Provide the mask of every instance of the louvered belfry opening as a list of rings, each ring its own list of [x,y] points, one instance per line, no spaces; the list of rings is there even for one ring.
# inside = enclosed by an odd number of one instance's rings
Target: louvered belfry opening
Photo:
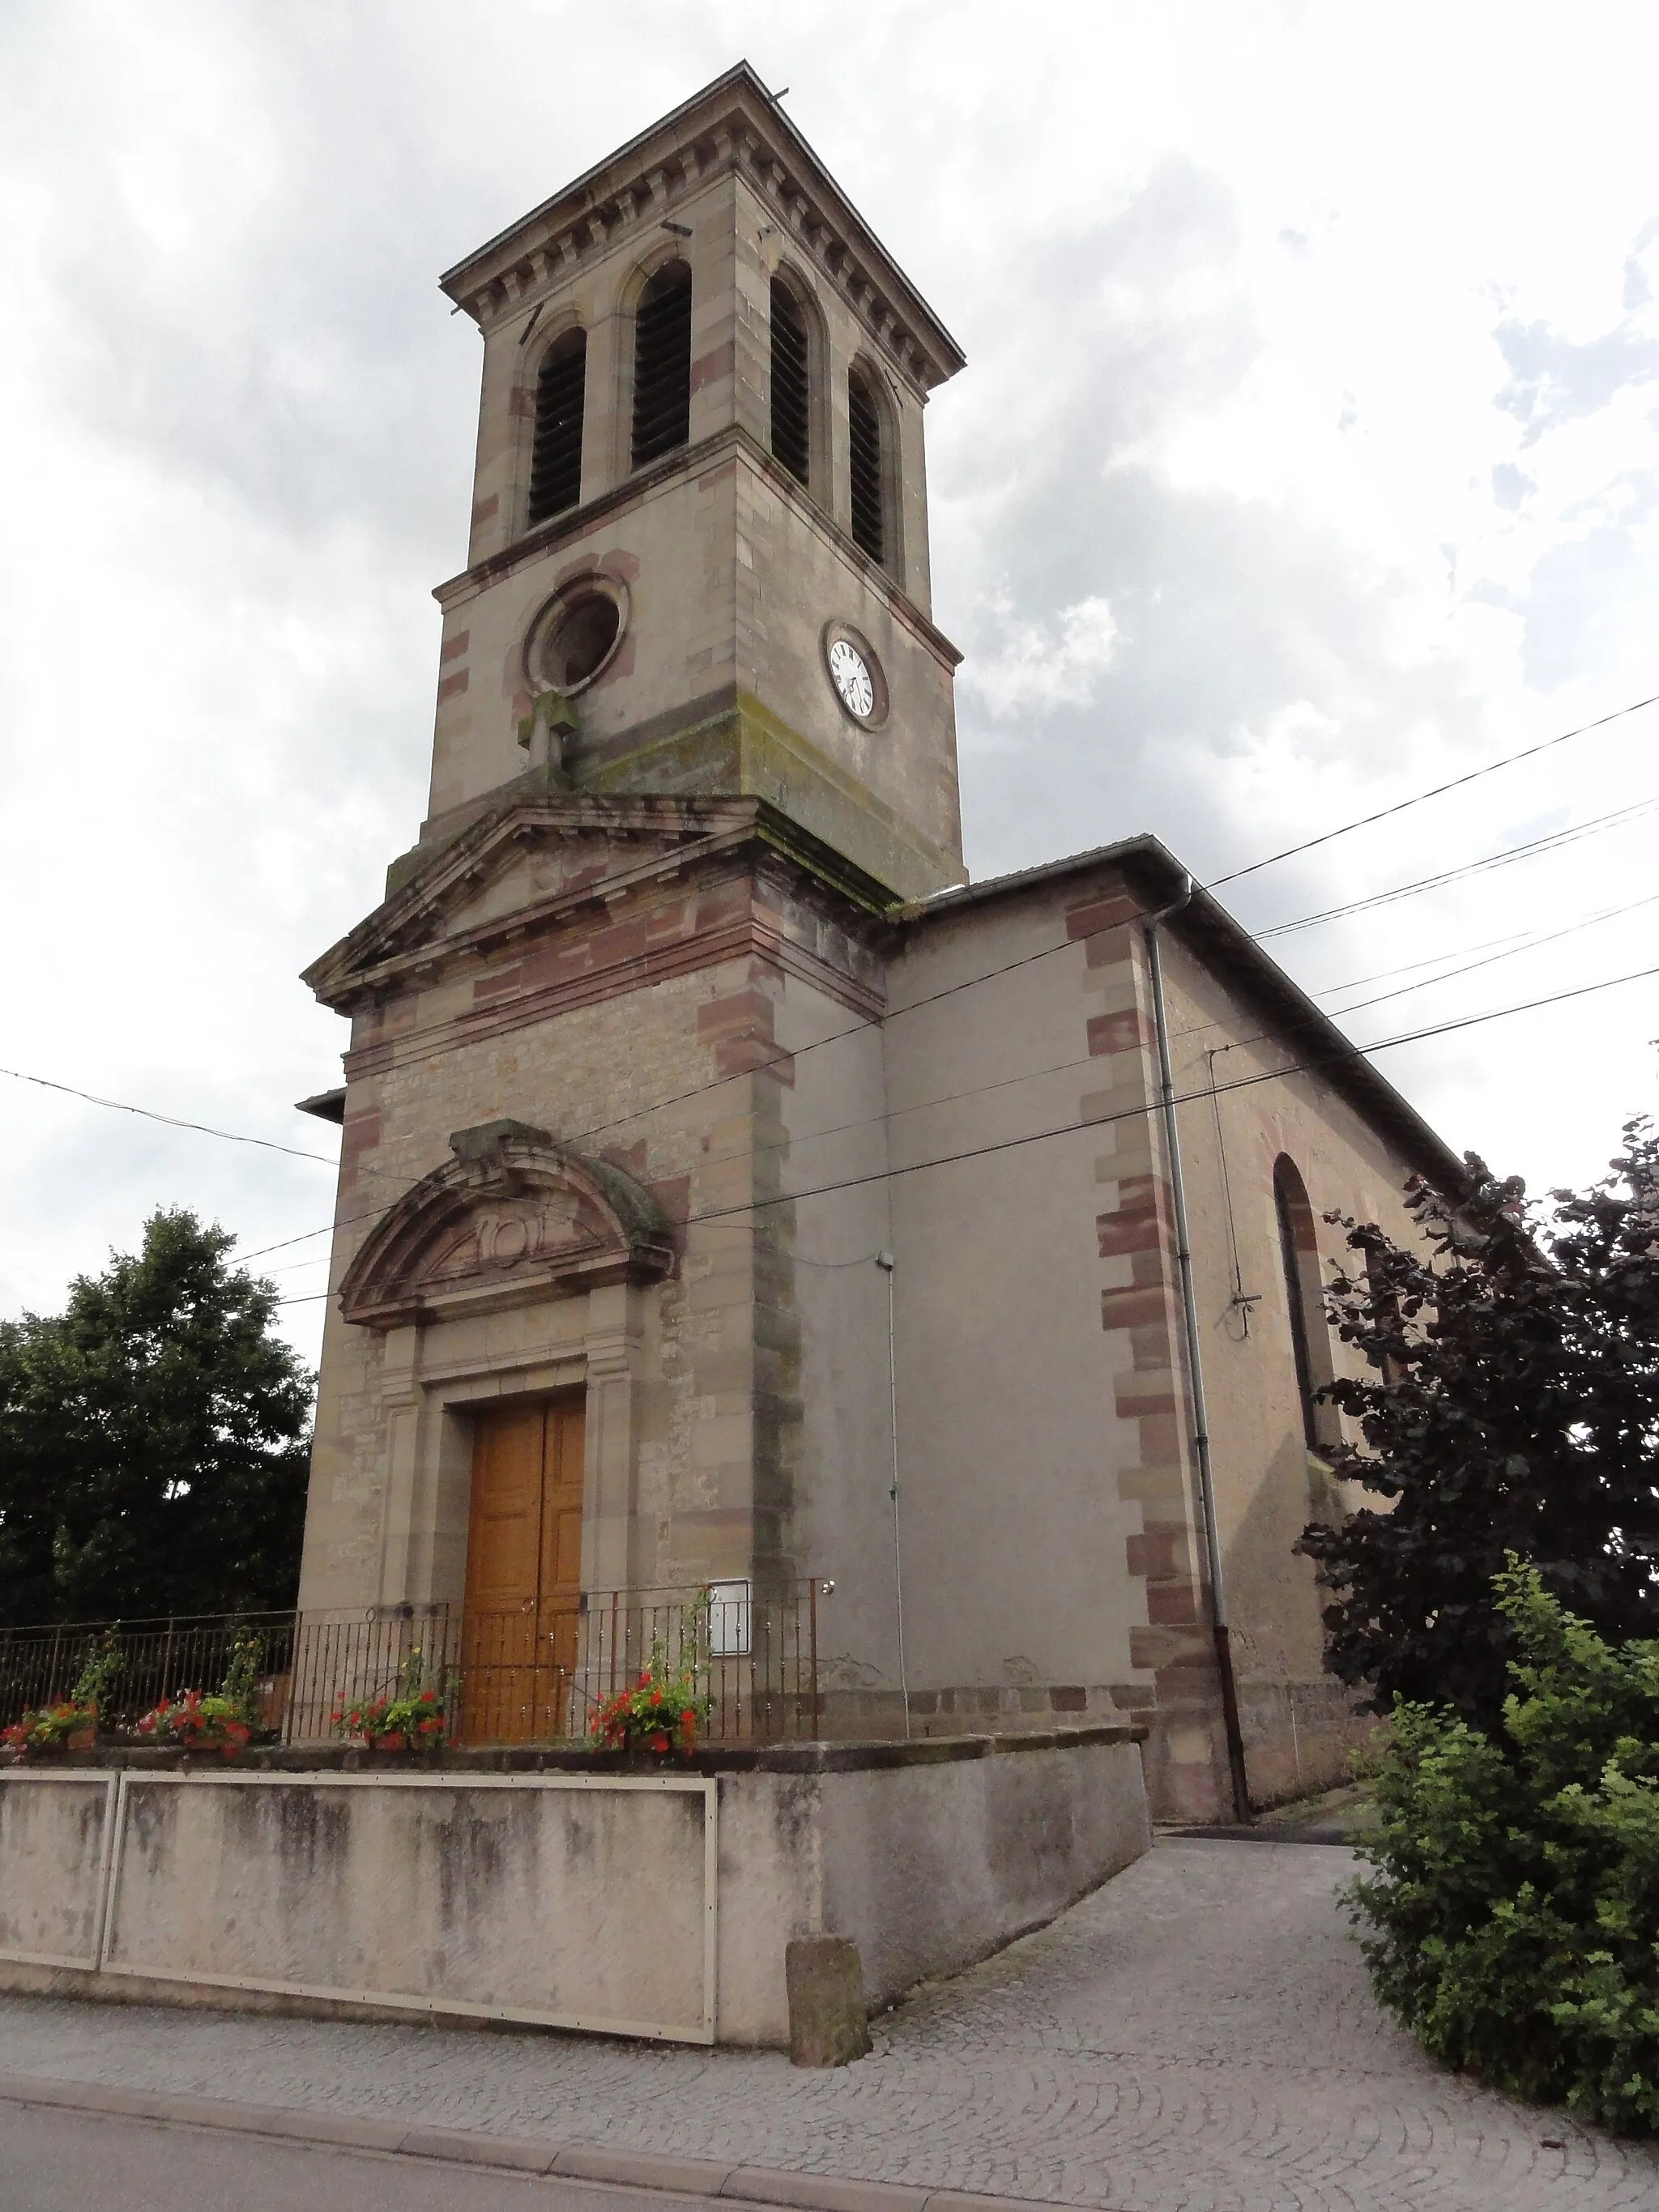
[[[885,558],[881,414],[865,374],[856,368],[850,372],[848,382],[852,536],[858,547],[878,563]]]
[[[808,334],[803,310],[788,284],[775,276],[770,283],[770,429],[773,456],[805,487],[810,481],[810,388]]]
[[[685,263],[675,260],[657,271],[647,283],[636,309],[631,465],[635,468],[689,441],[691,321],[691,275]]]
[[[584,416],[586,333],[576,329],[556,339],[544,355],[537,380],[534,441],[527,511],[527,524],[533,526],[579,503]]]

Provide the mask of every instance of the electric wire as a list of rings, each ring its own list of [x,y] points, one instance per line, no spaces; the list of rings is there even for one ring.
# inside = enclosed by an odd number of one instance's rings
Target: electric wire
[[[1203,885],[1209,891],[1382,819],[1658,703],[1658,693],[1571,730],[1328,831]],[[1659,798],[1639,802],[1613,814],[1421,882],[1291,922],[1275,925],[1254,933],[1261,939],[1282,934],[1395,899],[1486,868],[1576,839],[1659,805]],[[228,1131],[94,1094],[20,1071],[0,1068],[3,1075],[161,1123],[336,1167],[339,1163],[330,1156],[313,1154],[272,1140]],[[878,1018],[866,1019],[773,1058],[794,1060],[806,1053],[885,1024],[1072,947],[1070,942],[1047,946],[915,1000]],[[567,1141],[581,1142],[713,1091],[758,1070],[745,1070],[742,1074],[723,1077],[574,1133]],[[348,1224],[342,1220],[242,1256],[249,1259]],[[390,1181],[401,1179],[359,1162],[357,1172]]]
[[[864,1019],[803,1045],[773,1054],[770,1062],[759,1062],[757,1068],[699,1085],[642,1108],[631,1109],[604,1122],[570,1133],[568,1141],[580,1143],[621,1129],[648,1115],[697,1098],[771,1064],[796,1060],[810,1053],[872,1030],[884,1030],[890,1023],[970,989],[1073,949],[1074,941],[1068,939],[1060,944],[1047,945],[910,1001],[880,1016]],[[1658,794],[1588,823],[1511,850],[1445,872],[1441,878],[1401,888],[1304,921],[1289,923],[1254,933],[1259,939],[1310,926],[1313,919],[1322,921],[1405,896],[1437,882],[1448,882],[1464,873],[1474,873],[1510,860],[1528,856],[1534,850],[1571,841],[1601,829],[1612,827],[1639,813],[1659,808]],[[1636,711],[1630,708],[1620,713]]]
[[[1204,888],[1212,890],[1253,874],[1279,861],[1323,845],[1361,828],[1368,826],[1548,750],[1659,702],[1659,693],[1620,708],[1576,728],[1525,748],[1343,825],[1301,842],[1261,860],[1211,880]]]
[[[1552,932],[1539,934],[1525,944],[1491,953],[1428,978],[1331,1010],[1327,1018],[1337,1022],[1350,1014],[1421,989],[1425,989],[1576,934],[1581,931],[1659,902],[1659,891],[1620,906],[1607,908]]]
[[[1659,796],[1655,796],[1563,830],[1417,880],[1284,922],[1267,925],[1251,933],[1259,942],[1382,906],[1516,861],[1532,858],[1625,824],[1659,809]]]
[[[291,1157],[331,1166],[338,1164],[331,1156],[313,1154],[269,1139],[223,1129],[134,1104],[109,1098],[23,1071],[0,1066],[0,1075],[98,1105],[172,1127],[276,1152]]]
[[[822,1129],[794,1133],[784,1144],[754,1147],[753,1156],[790,1150],[871,1126],[872,1122],[928,1110],[1051,1075],[1067,1073],[1090,1065],[1091,1055],[1024,1071],[989,1084],[975,1085],[964,1091],[939,1095],[898,1109]],[[1601,910],[1558,930],[1542,934],[1532,933],[1518,945],[1505,939],[1486,941],[1509,945],[1510,950],[1493,954],[1491,958],[1469,962],[1464,966],[1446,970],[1389,993],[1334,1011],[1324,1018],[1334,1021],[1345,1015],[1419,989],[1425,989],[1518,952],[1530,951],[1565,938],[1603,921],[1617,917],[1659,900],[1659,892],[1621,907]],[[375,1208],[357,1215],[344,1216],[339,1220],[240,1255],[244,1262],[319,1237],[331,1235],[335,1231],[379,1217],[381,1209]],[[1218,1021],[1196,1024],[1171,1033],[1174,1041],[1206,1032],[1219,1025]],[[1234,1040],[1222,1049],[1230,1050],[1243,1045],[1263,1041],[1266,1032],[1257,1032]],[[290,1264],[294,1267],[324,1265],[331,1255],[324,1254]],[[1344,989],[1360,987],[1358,980],[1352,984],[1328,987],[1324,992],[1312,995],[1335,995]],[[1435,963],[1407,963],[1411,965],[1438,964],[1456,953],[1436,955]],[[1387,971],[1370,980],[1384,980],[1389,974],[1408,972],[1408,969]],[[810,1265],[854,1265],[863,1261],[836,1263],[805,1261]],[[743,1079],[734,1076],[719,1079],[720,1083]],[[285,1267],[270,1272],[278,1273],[290,1270]],[[835,1032],[836,1038],[855,1032]],[[718,1088],[718,1083],[704,1089]],[[639,1109],[639,1115],[652,1109]],[[1467,949],[1479,951],[1480,945]]]
[[[884,1114],[792,1136],[790,1146],[798,1146],[869,1126],[874,1121],[927,1110],[1050,1075],[1071,1073],[1089,1064],[1089,1058],[1075,1058],[1002,1079],[994,1083],[974,1086],[967,1091],[943,1094]],[[1492,945],[1508,947],[1515,952],[1526,951],[1560,939],[1605,920],[1612,919],[1659,900],[1658,893],[1621,907],[1605,909],[1551,933],[1519,933],[1516,938],[1489,940],[1459,950],[1484,952]],[[380,1208],[336,1221],[240,1255],[244,1262],[378,1217]],[[1492,962],[1477,959],[1461,968],[1450,969],[1395,992],[1334,1012],[1325,1018],[1334,1021],[1341,1015],[1419,989],[1427,988]],[[1412,963],[1340,985],[1327,987],[1311,996],[1329,996],[1425,965],[1441,967],[1445,960],[1459,957],[1456,951],[1434,955],[1431,960]],[[324,1253],[268,1272],[277,1274],[298,1267],[325,1265],[330,1255]],[[1207,1022],[1171,1033],[1174,1040],[1202,1034],[1219,1024]],[[1227,1048],[1261,1040],[1261,1033],[1235,1040]],[[804,1261],[810,1265],[862,1265],[862,1261],[837,1263]],[[787,1146],[767,1146],[759,1151],[783,1150]],[[1508,951],[1493,955],[1494,958],[1510,957]],[[720,1078],[721,1082],[741,1079],[736,1077]],[[836,1032],[837,1037],[854,1032]]]
[[[1157,1109],[1152,1101],[1129,1107],[923,1159],[783,1193],[769,1199],[750,1200],[690,1212],[684,1218],[685,1226],[760,1212],[771,1207],[884,1182],[936,1168],[952,1165],[1147,1115]],[[1293,1061],[1283,1067],[1255,1071],[1212,1087],[1216,1096],[1306,1073],[1323,1073],[1332,1058],[1355,1059],[1565,1002],[1659,975],[1658,964],[1516,1004],[1453,1018],[1323,1056],[1316,1062]],[[1207,1085],[1176,1095],[1170,1103],[1179,1105],[1206,1100],[1213,1094]],[[280,1305],[318,1302],[331,1295],[327,1291],[275,1302]]]

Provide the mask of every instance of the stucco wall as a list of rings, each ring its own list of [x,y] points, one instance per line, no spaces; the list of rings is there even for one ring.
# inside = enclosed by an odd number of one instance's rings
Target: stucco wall
[[[784,1954],[792,1937],[830,1931],[859,1944],[869,2002],[884,2003],[923,1977],[951,1972],[1054,1914],[1139,1855],[1150,1840],[1139,1747],[1127,1729],[1095,1729],[1012,1744],[982,1739],[906,1746],[788,1747],[662,1778],[605,1774],[567,1759],[564,1771],[483,1775],[473,1767],[420,1773],[185,1771],[143,1763],[59,1779],[25,1771],[0,1772],[0,1984],[204,2003],[278,1998],[313,2008],[478,2016],[685,2040],[784,2045],[789,2039]],[[112,1854],[100,1809],[118,1786]]]
[[[1361,1491],[1345,1498],[1305,1442],[1273,1189],[1274,1163],[1286,1156],[1298,1170],[1311,1205],[1322,1280],[1352,1259],[1328,1211],[1376,1222],[1407,1243],[1418,1234],[1402,1200],[1413,1164],[1319,1073],[1295,1072],[1300,1039],[1272,1024],[1171,933],[1164,963],[1176,1091],[1188,1102],[1178,1109],[1211,1421],[1218,1515],[1253,1790],[1261,1802],[1340,1778],[1342,1757],[1366,1725],[1352,1712],[1352,1695],[1322,1674],[1322,1603],[1311,1563],[1292,1551],[1305,1523],[1364,1501]],[[1316,1365],[1359,1373],[1364,1362],[1334,1340],[1316,1301],[1304,1300]],[[1235,1305],[1234,1251],[1248,1308]],[[1323,1417],[1337,1432],[1344,1425],[1333,1410]]]

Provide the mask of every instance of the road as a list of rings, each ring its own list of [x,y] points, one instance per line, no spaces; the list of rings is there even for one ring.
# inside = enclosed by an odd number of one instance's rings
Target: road
[[[428,2160],[266,2139],[233,2133],[0,2102],[0,2207],[6,2212],[708,2212],[707,2200],[605,2187],[570,2180],[483,2171]]]

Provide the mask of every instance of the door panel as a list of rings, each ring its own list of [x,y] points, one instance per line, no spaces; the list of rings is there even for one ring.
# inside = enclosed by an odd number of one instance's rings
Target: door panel
[[[542,1501],[540,1624],[542,1650],[550,1654],[567,1684],[576,1661],[580,1610],[585,1428],[581,1401],[553,1401],[547,1409]]]
[[[469,1742],[532,1742],[563,1735],[571,1726],[571,1682],[578,1650],[585,1424],[583,1398],[574,1395],[529,1406],[508,1407],[478,1416],[475,1426],[467,1578],[462,1643],[464,1685],[459,1740]]]

